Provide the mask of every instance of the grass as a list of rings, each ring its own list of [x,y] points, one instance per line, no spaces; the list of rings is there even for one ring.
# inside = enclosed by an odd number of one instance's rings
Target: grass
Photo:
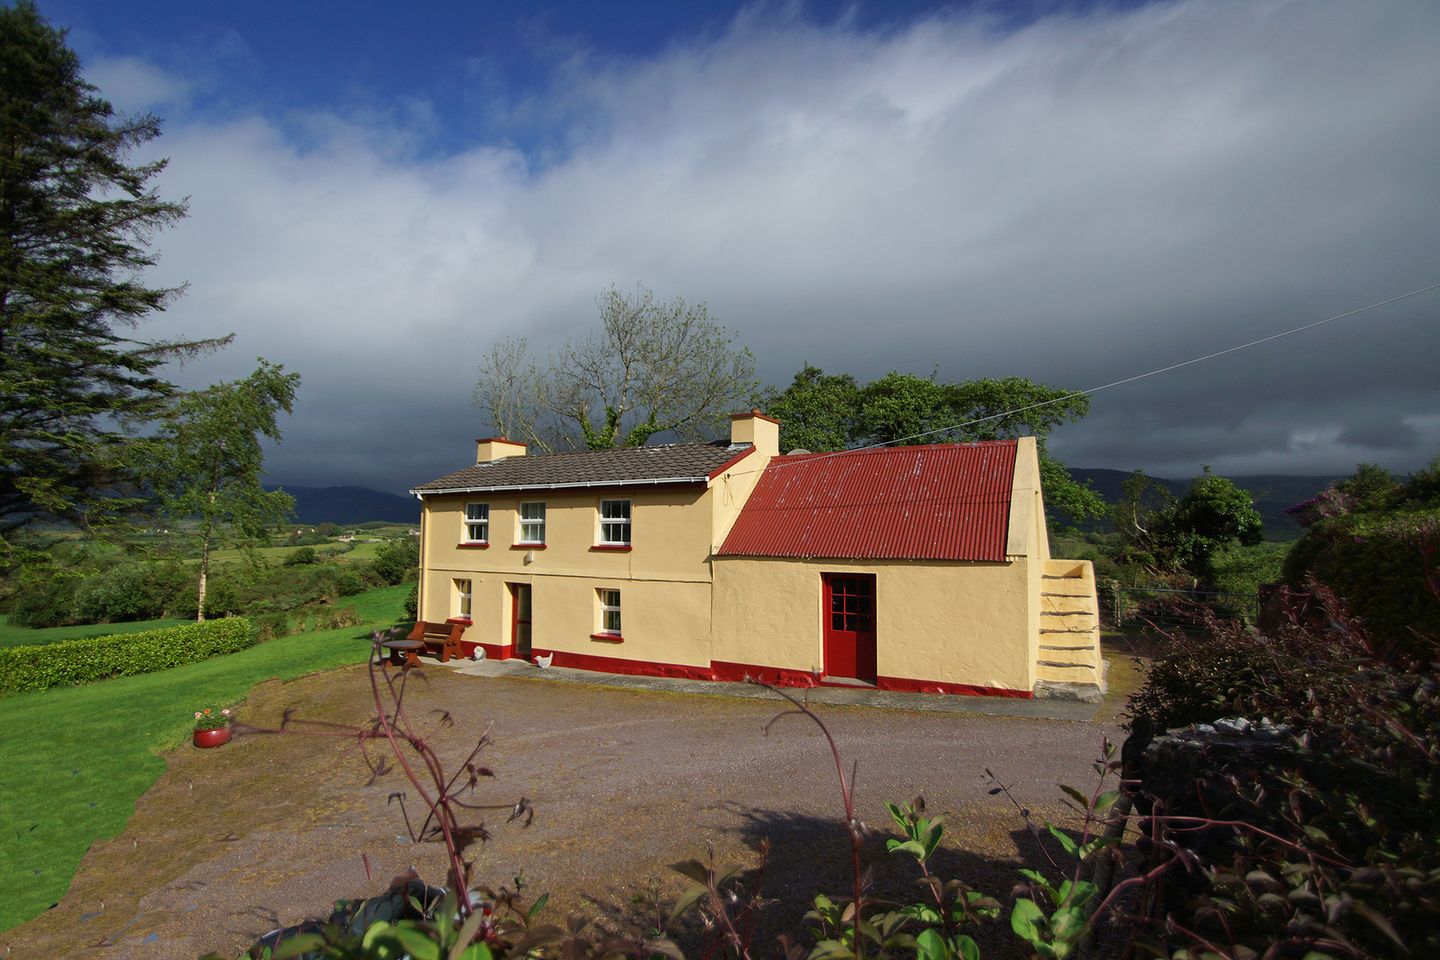
[[[10,625],[8,616],[0,615],[0,648],[17,646],[42,645],[59,641],[87,637],[122,634],[174,626],[190,622],[183,619],[162,619],[109,624],[82,625],[37,629]]]
[[[231,705],[243,699],[254,684],[273,677],[287,680],[331,668],[365,662],[369,653],[368,632],[397,621],[410,584],[375,589],[348,599],[364,621],[362,626],[279,638],[238,653],[153,674],[115,679],[79,687],[59,688],[0,699],[0,877],[6,878],[6,896],[0,900],[0,931],[32,918],[62,897],[91,842],[119,834],[137,802],[166,768],[160,754],[183,744],[192,730],[192,712],[206,705]]]

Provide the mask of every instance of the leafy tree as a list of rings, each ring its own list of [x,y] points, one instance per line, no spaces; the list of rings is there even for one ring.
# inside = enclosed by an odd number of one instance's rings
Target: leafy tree
[[[165,307],[180,290],[146,287],[137,277],[156,260],[147,245],[152,235],[185,215],[185,204],[160,200],[151,184],[166,162],[126,163],[129,152],[159,135],[159,121],[151,115],[122,119],[81,75],[77,56],[66,47],[64,34],[48,24],[29,0],[0,8],[0,537],[41,518],[64,518],[88,527],[137,500],[119,496],[126,476],[127,429],[155,418],[174,391],[158,371],[168,358],[225,342],[148,342],[131,338],[131,330],[148,315]]]
[[[727,413],[750,402],[755,392],[754,359],[747,349],[735,347],[732,334],[712,319],[705,304],[690,305],[680,298],[661,303],[647,288],[625,295],[612,286],[597,298],[602,329],[586,337],[564,343],[543,368],[531,362],[525,339],[502,340],[482,362],[473,401],[486,412],[499,434],[523,440],[543,450],[580,446],[597,449],[644,445],[654,434],[670,432],[692,440],[720,433]]]
[[[762,402],[762,409],[780,421],[780,447],[782,451],[801,449],[813,451],[832,451],[847,448],[858,431],[858,416],[860,408],[860,388],[850,374],[828,375],[821,369],[807,364],[794,378],[793,382],[782,392],[771,389]]]
[[[174,516],[198,516],[201,551],[197,588],[197,620],[204,620],[211,548],[224,531],[251,538],[261,535],[266,525],[283,521],[294,510],[294,498],[280,490],[266,492],[262,487],[263,467],[262,438],[279,441],[278,413],[291,413],[300,377],[262,359],[256,371],[243,380],[223,382],[185,396],[173,405],[160,436],[153,443],[152,477],[163,509]]]
[[[1202,475],[1194,480],[1187,492],[1164,511],[1161,517],[1160,537],[1170,564],[1199,578],[1210,580],[1212,558],[1223,548],[1237,542],[1245,546],[1254,546],[1262,541],[1263,522],[1249,493],[1226,478],[1213,474],[1207,465]]]
[[[1262,519],[1254,507],[1251,495],[1228,479],[1215,475],[1206,466],[1202,475],[1193,481],[1184,496],[1175,499],[1163,486],[1138,470],[1123,482],[1121,499],[1110,511],[1120,540],[1117,559],[1138,564],[1158,574],[1182,573],[1212,584],[1217,576],[1216,560],[1223,556],[1228,570],[1241,561],[1228,552],[1234,545],[1254,546],[1262,542]]]
[[[784,391],[772,393],[766,408],[782,422],[782,449],[798,446],[817,451],[880,444],[913,444],[1010,439],[1025,435],[1036,436],[1046,505],[1074,519],[1104,515],[1105,503],[1091,487],[1076,482],[1046,450],[1046,438],[1056,426],[1082,418],[1088,411],[1089,397],[1017,377],[949,383],[894,371],[861,387],[848,375],[826,375],[822,370],[807,365]]]

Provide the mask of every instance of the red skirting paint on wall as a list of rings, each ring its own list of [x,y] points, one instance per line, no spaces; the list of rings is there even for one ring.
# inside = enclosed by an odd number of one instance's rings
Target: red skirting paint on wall
[[[616,674],[734,682],[750,680],[781,687],[811,687],[822,686],[856,690],[855,685],[826,683],[807,671],[713,660],[709,667],[652,662],[535,648],[531,653],[542,656],[553,654],[552,666]],[[890,691],[1028,699],[1034,697],[1030,691],[928,680],[881,676],[874,689]],[[512,648],[480,643],[491,659],[508,659],[512,654]]]
[[[466,656],[473,658],[476,648],[482,648],[485,652],[486,658],[499,660],[510,659],[513,655],[513,646],[469,641],[462,639],[461,644]]]

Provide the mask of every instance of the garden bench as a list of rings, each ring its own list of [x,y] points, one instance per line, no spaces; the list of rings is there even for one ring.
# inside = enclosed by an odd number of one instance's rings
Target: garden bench
[[[417,621],[406,640],[420,642],[429,653],[437,654],[442,664],[452,658],[462,658],[463,654],[460,638],[464,628],[462,624],[445,622],[439,623]]]

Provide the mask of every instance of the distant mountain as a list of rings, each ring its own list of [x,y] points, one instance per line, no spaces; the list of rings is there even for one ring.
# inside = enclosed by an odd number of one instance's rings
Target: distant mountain
[[[419,524],[420,504],[414,497],[391,494],[356,486],[311,487],[295,486],[283,486],[284,491],[294,497],[296,504],[295,514],[297,522],[307,524],[330,522],[342,524],[353,524],[368,521],[380,521]]]
[[[1238,486],[1250,493],[1263,520],[1266,540],[1296,540],[1301,534],[1301,527],[1285,513],[1286,508],[1314,496],[1339,477],[1327,476],[1266,475],[1228,477]],[[1117,503],[1122,494],[1122,484],[1131,474],[1122,470],[1072,468],[1068,471],[1079,483],[1089,481],[1108,503]],[[1182,496],[1190,486],[1190,480],[1177,480],[1155,477],[1154,479],[1176,496]],[[1108,524],[1102,521],[1098,529],[1108,529]]]

